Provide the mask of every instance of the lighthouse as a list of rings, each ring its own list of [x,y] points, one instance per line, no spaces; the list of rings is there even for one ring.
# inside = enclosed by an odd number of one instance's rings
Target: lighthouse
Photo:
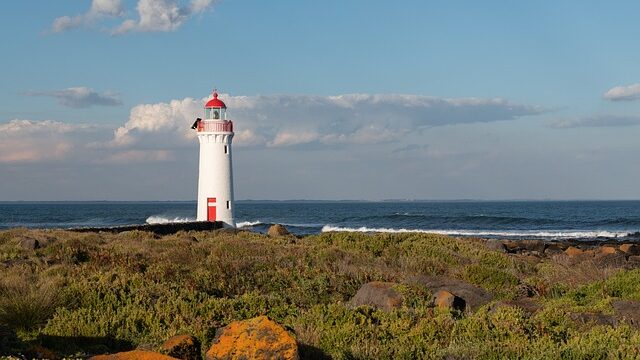
[[[232,121],[227,118],[226,104],[218,98],[218,93],[214,90],[213,98],[206,103],[204,109],[204,118],[197,120],[193,127],[197,130],[197,134],[200,146],[199,157],[199,170],[197,216],[197,221],[221,221],[228,227],[235,227],[232,160],[232,141],[234,134]]]

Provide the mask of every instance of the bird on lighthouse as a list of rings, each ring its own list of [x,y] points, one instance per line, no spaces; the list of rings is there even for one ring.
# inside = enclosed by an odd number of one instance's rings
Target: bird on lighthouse
[[[235,227],[234,210],[232,156],[233,122],[227,118],[227,109],[225,103],[218,98],[218,94],[215,89],[211,98],[204,106],[204,119],[198,118],[191,128],[196,130],[200,146],[199,157],[199,169],[197,215],[197,221],[220,221],[227,227]]]

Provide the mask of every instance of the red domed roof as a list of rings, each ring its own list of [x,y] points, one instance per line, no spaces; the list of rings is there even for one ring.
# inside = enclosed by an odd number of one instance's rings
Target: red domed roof
[[[205,105],[205,108],[225,108],[226,110],[226,106],[224,102],[218,99],[218,95],[217,91],[214,91],[213,94],[213,99],[209,100]]]

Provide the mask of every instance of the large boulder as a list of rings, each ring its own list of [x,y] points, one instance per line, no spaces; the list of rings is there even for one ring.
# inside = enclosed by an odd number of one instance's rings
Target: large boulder
[[[389,282],[383,282],[375,281],[367,283],[362,286],[351,300],[351,305],[358,306],[369,305],[383,310],[388,311],[394,308],[398,308],[402,306],[404,300],[403,296],[394,289],[397,284]]]
[[[176,335],[164,342],[161,349],[168,355],[183,360],[201,360],[201,347],[198,339],[190,335]]]
[[[640,246],[636,244],[624,244],[619,246],[619,250],[623,252],[628,255],[635,256],[640,255]]]
[[[286,227],[280,224],[275,224],[271,226],[270,226],[268,230],[268,235],[274,237],[285,236],[290,234]]]
[[[464,311],[466,307],[466,303],[465,300],[455,295],[448,291],[444,290],[440,290],[434,294],[433,301],[435,306],[442,309],[452,309],[460,311]]]
[[[138,350],[131,351],[123,352],[112,354],[92,356],[89,360],[177,360],[176,358],[158,353],[148,351]]]
[[[441,290],[445,290],[458,297],[464,300],[465,304],[465,310],[469,311],[473,311],[477,309],[481,306],[490,302],[494,298],[491,294],[481,288],[463,281],[442,276],[424,276],[417,276],[407,279],[407,282],[425,286],[434,294]]]
[[[485,246],[490,250],[505,253],[507,252],[507,249],[505,245],[502,241],[495,239],[487,239],[485,242]]]
[[[39,248],[40,247],[40,243],[37,239],[31,238],[21,238],[18,242],[18,246],[21,248],[28,250],[34,250]]]
[[[640,329],[640,301],[622,300],[617,300],[612,302],[612,306],[614,310],[615,315],[618,320],[626,322]]]
[[[258,360],[265,359],[280,359],[284,360],[295,359],[299,359],[297,344],[295,339],[281,326],[264,316],[251,319],[233,322],[223,328],[218,330],[211,346],[206,355],[206,360],[228,360],[253,359]]]

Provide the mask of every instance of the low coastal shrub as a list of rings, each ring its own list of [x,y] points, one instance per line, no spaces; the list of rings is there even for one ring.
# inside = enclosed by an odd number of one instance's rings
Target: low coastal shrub
[[[625,325],[578,324],[570,315],[583,312],[611,316],[613,300],[640,300],[640,270],[598,272],[598,279],[574,281],[558,277],[567,265],[542,258],[521,257],[489,250],[481,240],[425,234],[326,233],[300,238],[274,238],[244,231],[182,232],[162,237],[138,231],[117,234],[15,229],[0,233],[0,335],[6,327],[12,334],[11,348],[0,349],[0,354],[18,354],[33,346],[46,345],[67,356],[141,348],[155,349],[172,335],[190,333],[207,346],[219,328],[232,322],[266,314],[294,333],[301,346],[302,358],[326,356],[336,359],[427,359],[460,358],[499,359],[506,358],[541,359],[633,358],[640,354],[638,329]],[[434,307],[431,291],[413,280],[435,275],[473,284],[493,294],[493,301],[470,312],[451,311]],[[402,307],[386,312],[367,306],[353,307],[349,301],[363,284],[373,281],[391,282],[404,299]],[[528,312],[504,301],[530,295],[538,310]],[[35,237],[44,245],[36,249],[17,248],[17,237]]]

